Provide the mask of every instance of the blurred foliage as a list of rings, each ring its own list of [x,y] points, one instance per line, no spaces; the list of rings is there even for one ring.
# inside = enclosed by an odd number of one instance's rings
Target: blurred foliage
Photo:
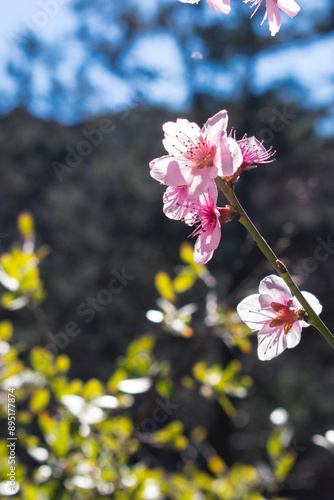
[[[8,442],[15,443],[15,479],[21,488],[11,498],[27,500],[101,499],[105,498],[146,500],[150,499],[193,500],[200,498],[230,500],[278,500],[280,485],[286,479],[295,459],[285,438],[284,428],[274,429],[267,442],[268,461],[266,466],[271,472],[270,488],[262,476],[260,467],[238,461],[229,465],[208,440],[208,430],[194,418],[194,425],[180,419],[182,400],[199,385],[199,393],[209,400],[215,397],[229,417],[234,418],[237,413],[230,399],[247,396],[252,381],[248,375],[243,375],[240,361],[233,359],[225,367],[218,363],[210,366],[201,357],[199,338],[185,340],[188,344],[186,349],[196,355],[197,361],[193,368],[187,363],[173,368],[164,356],[156,357],[156,338],[151,334],[142,335],[129,344],[124,354],[116,360],[116,365],[106,382],[93,378],[86,381],[70,377],[71,361],[65,353],[54,355],[48,347],[35,346],[29,350],[22,342],[13,340],[13,327],[11,321],[3,320],[0,325],[2,359],[0,367],[1,415],[4,431],[0,444],[0,491],[2,495],[8,494]],[[24,242],[33,235],[33,218],[20,214],[18,226]],[[155,281],[166,301],[166,282],[169,291],[176,281],[169,278]],[[9,424],[9,401],[15,410],[15,433],[11,432],[14,424]],[[181,256],[191,266],[189,247],[182,245]],[[197,271],[200,277],[208,271],[203,267]],[[17,441],[8,441],[7,436],[16,437]],[[175,288],[172,300],[177,301]],[[181,266],[178,276],[185,271]],[[184,363],[184,356],[179,360]]]

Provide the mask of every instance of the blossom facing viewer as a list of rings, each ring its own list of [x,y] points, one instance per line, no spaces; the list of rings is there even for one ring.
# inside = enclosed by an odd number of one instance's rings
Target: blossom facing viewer
[[[168,122],[163,125],[165,137],[162,143],[169,154],[156,159],[150,162],[150,175],[159,182],[168,186],[185,186],[189,199],[195,198],[207,191],[208,187],[217,176],[232,176],[242,162],[242,154],[236,141],[232,138],[227,136],[226,129],[228,121],[227,110],[222,110],[209,119],[201,129],[197,124],[184,119],[179,119],[175,122]]]
[[[267,18],[268,18],[270,33],[271,31],[271,36],[275,36],[278,32],[280,28],[281,24],[281,19],[279,9],[280,9],[290,17],[292,18],[297,15],[300,10],[299,5],[293,0],[266,0],[266,9],[264,17],[260,25],[261,27]],[[255,6],[255,9],[251,16],[251,19],[257,11],[261,4],[263,0],[242,0],[246,4],[251,3],[250,9]]]
[[[251,330],[258,331],[258,356],[260,360],[270,360],[282,353],[287,348],[293,348],[300,342],[302,328],[310,326],[307,320],[307,314],[298,301],[293,295],[283,279],[275,275],[270,275],[263,279],[259,286],[259,293],[248,296],[239,303],[237,307],[237,312],[241,318]],[[322,307],[317,298],[312,294],[308,292],[301,292],[310,305],[317,314],[321,313]]]
[[[214,8],[220,13],[229,14],[231,9],[230,6],[230,0],[207,0],[207,3]],[[178,0],[183,3],[198,4],[200,0]]]

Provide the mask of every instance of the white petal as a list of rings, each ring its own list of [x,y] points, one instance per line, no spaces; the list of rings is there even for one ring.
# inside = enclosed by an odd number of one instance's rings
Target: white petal
[[[199,126],[195,122],[190,122],[186,119],[178,119],[176,123],[172,122],[168,122],[163,125],[163,129],[165,133],[165,137],[163,141],[164,146],[169,153],[176,156],[181,156],[191,148],[197,145],[199,136],[201,131]]]
[[[258,350],[257,350],[259,359],[264,361],[266,360],[270,360],[279,355],[286,349],[287,345],[287,341],[286,336],[284,333],[283,326],[275,327],[270,327],[268,322],[258,333]]]
[[[294,323],[289,331],[286,335],[287,345],[288,348],[292,348],[294,347],[300,342],[301,338],[302,325],[301,325],[299,321]]]
[[[0,271],[0,283],[7,289],[11,291],[17,291],[19,287],[19,281],[16,279],[10,276],[4,271],[1,268]]]
[[[322,311],[322,306],[317,298],[312,294],[308,292],[304,291],[301,292],[305,298],[316,314],[319,315]],[[298,300],[294,297],[292,302],[294,307],[298,308],[302,307]],[[310,324],[304,321],[300,321],[300,324],[302,328],[310,326]]]
[[[44,462],[48,459],[49,455],[49,453],[45,448],[41,447],[28,447],[27,450],[28,453],[36,460],[40,462]]]
[[[85,405],[85,400],[81,397],[77,395],[68,394],[70,395],[65,395],[60,398],[60,400],[67,408],[73,415],[78,416],[80,415]]]
[[[109,395],[105,395],[100,397],[93,400],[92,403],[93,404],[100,407],[108,409],[114,409],[118,407],[119,406],[119,402],[117,398],[113,396]]]
[[[137,394],[145,392],[149,390],[152,385],[152,380],[147,377],[143,377],[141,378],[129,379],[121,381],[118,384],[118,389],[123,392],[125,392],[131,394]]]
[[[269,275],[262,280],[259,286],[259,293],[269,295],[272,299],[273,302],[277,302],[283,305],[285,305],[287,301],[292,299],[292,295],[290,290],[282,278],[276,275]]]
[[[163,321],[164,317],[163,313],[160,311],[154,310],[150,310],[146,312],[146,317],[152,322],[156,323],[160,323]]]
[[[91,425],[95,424],[103,420],[103,416],[104,416],[103,412],[101,408],[96,406],[92,406],[88,404],[81,413],[78,417],[81,423]]]
[[[277,316],[273,310],[267,310],[262,308],[259,300],[260,296],[259,294],[252,294],[244,299],[239,303],[237,307],[237,311],[240,317],[246,324],[251,330],[256,331],[261,329],[265,323]]]

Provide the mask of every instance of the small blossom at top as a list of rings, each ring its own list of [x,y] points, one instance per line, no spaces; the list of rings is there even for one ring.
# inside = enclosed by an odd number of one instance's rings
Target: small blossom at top
[[[251,330],[258,331],[258,356],[260,360],[270,360],[282,353],[287,348],[293,348],[300,342],[302,328],[309,326],[307,314],[298,301],[293,295],[283,279],[275,275],[270,275],[263,279],[259,286],[259,293],[251,295],[241,301],[237,307],[237,312],[241,318]],[[316,314],[320,314],[322,310],[322,306],[314,295],[308,292],[301,292]]]
[[[163,143],[165,148],[169,154],[156,159],[150,162],[150,174],[156,180],[168,186],[185,186],[189,198],[193,199],[206,191],[210,183],[218,176],[232,176],[242,162],[242,154],[236,141],[232,138],[227,136],[226,130],[228,119],[227,110],[222,110],[208,120],[201,130],[197,124],[184,119],[179,119],[175,122],[168,122],[163,125],[165,136]]]
[[[299,5],[293,0],[266,0],[266,9],[264,17],[260,26],[264,23],[267,18],[268,18],[270,33],[271,31],[271,36],[275,36],[278,32],[280,28],[281,24],[281,19],[279,9],[280,9],[292,18],[300,11]],[[251,17],[256,13],[262,2],[262,0],[242,0],[246,4],[251,3],[250,8],[256,7]]]
[[[229,14],[230,10],[231,10],[230,5],[230,0],[207,0],[207,3],[214,8],[220,13]],[[178,0],[183,3],[198,4],[200,0]]]
[[[241,164],[231,178],[226,179],[231,182],[236,182],[243,171],[249,170],[257,167],[257,164],[269,163],[275,161],[275,159],[271,157],[277,152],[272,150],[272,146],[267,150],[259,140],[255,136],[247,137],[246,133],[241,140],[237,141],[242,154],[243,159]],[[235,131],[231,130],[230,134],[235,140]]]

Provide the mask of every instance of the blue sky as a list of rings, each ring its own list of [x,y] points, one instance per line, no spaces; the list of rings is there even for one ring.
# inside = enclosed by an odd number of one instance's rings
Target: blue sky
[[[48,100],[52,76],[57,78],[68,90],[70,96],[75,89],[76,73],[85,58],[87,47],[74,35],[78,25],[76,16],[71,9],[72,0],[15,0],[0,4],[0,89],[3,96],[0,103],[3,112],[7,112],[18,103],[15,82],[7,72],[8,62],[19,57],[14,48],[16,36],[27,31],[27,25],[42,41],[51,46],[56,45],[61,55],[52,75],[42,62],[32,65],[33,83],[33,96],[29,110],[35,115],[48,118],[55,118],[64,123],[74,122],[77,118],[69,111],[71,107],[70,100],[56,115]],[[152,104],[165,105],[177,110],[186,109],[189,100],[190,84],[194,84],[195,89],[215,92],[227,98],[232,97],[239,83],[245,76],[246,67],[242,58],[235,58],[229,67],[219,68],[206,65],[205,52],[202,59],[194,59],[195,79],[190,82],[183,63],[185,57],[191,57],[191,53],[202,50],[197,39],[189,43],[189,54],[182,54],[176,41],[168,31],[141,35],[131,47],[124,60],[125,66],[129,69],[141,66],[154,71],[156,79],[137,81],[137,86]],[[282,48],[278,45],[255,56],[252,73],[249,77],[251,85],[256,92],[265,91],[286,78],[302,84],[304,104],[310,107],[325,105],[332,110],[332,116],[322,121],[319,128],[323,133],[330,134],[334,123],[334,66],[333,62],[334,48],[334,34],[321,38],[310,36],[310,40],[301,44]],[[101,62],[95,61],[87,69],[87,77],[94,89],[83,105],[83,110],[86,115],[111,111],[119,111],[132,105],[134,97],[133,82],[127,82],[111,71],[106,71]],[[330,0],[300,0],[301,12],[292,20],[282,13],[282,33],[292,29],[301,33],[312,29],[313,15],[319,13],[325,16]],[[159,5],[178,2],[176,0],[127,0],[127,4],[136,6],[141,15],[147,20],[154,16]],[[224,17],[206,4],[202,21],[208,24],[211,19],[219,17],[224,22],[238,23],[235,13]],[[263,11],[259,11],[251,21],[244,17],[243,22],[251,22],[261,37],[269,37],[268,25],[258,28],[263,16]],[[120,27],[115,25],[105,28],[111,41],[118,39]],[[179,3],[186,23],[188,14],[195,6]],[[92,30],[102,29],[91,18]],[[214,79],[215,87],[211,87]]]

